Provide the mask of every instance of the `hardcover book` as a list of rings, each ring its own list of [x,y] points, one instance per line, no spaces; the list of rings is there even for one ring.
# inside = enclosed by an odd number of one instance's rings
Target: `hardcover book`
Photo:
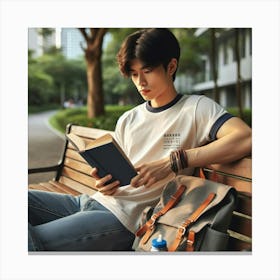
[[[137,175],[136,171],[132,164],[112,135],[108,134],[94,140],[88,140],[84,139],[77,135],[73,133],[68,133],[66,137],[79,153],[88,163],[92,167],[96,167],[98,171],[98,176],[101,178],[109,174],[112,174],[112,179],[108,183],[118,180],[120,181],[120,186],[128,185],[133,177]]]

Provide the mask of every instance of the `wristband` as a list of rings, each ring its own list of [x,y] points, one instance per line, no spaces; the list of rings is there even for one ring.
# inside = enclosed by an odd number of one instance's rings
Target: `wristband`
[[[188,167],[188,165],[187,154],[185,150],[181,149],[180,150],[176,150],[171,152],[170,155],[170,167],[173,172],[177,175],[179,171]]]

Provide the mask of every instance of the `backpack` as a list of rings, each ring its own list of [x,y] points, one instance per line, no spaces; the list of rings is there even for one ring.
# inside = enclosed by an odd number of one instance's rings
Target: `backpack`
[[[198,177],[179,175],[173,180],[167,183],[163,189],[158,204],[154,207],[149,207],[144,210],[142,214],[142,222],[139,228],[135,234],[136,236],[133,246],[134,251],[150,251],[152,240],[157,238],[160,234],[167,242],[168,251],[221,251],[226,250],[229,237],[228,230],[237,198],[237,192],[233,187]]]

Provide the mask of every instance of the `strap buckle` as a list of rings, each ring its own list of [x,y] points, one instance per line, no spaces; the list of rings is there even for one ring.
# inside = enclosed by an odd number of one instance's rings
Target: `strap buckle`
[[[154,225],[158,217],[158,215],[157,214],[153,214],[150,219],[151,221],[152,222],[148,225],[151,227]]]
[[[193,240],[187,239],[187,244],[191,246],[193,246],[194,242]]]
[[[182,225],[180,227],[179,225],[178,232],[181,236],[184,236],[186,231],[186,227]]]

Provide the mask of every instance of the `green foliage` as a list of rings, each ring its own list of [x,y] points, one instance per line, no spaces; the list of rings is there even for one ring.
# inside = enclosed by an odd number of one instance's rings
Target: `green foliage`
[[[196,73],[201,71],[201,54],[205,47],[206,42],[205,41],[205,37],[202,36],[198,37],[194,35],[196,28],[173,28],[172,31],[176,37],[179,42],[181,49],[180,61],[179,64],[178,73],[187,74],[185,73],[192,74]]]
[[[51,125],[60,131],[65,132],[66,127],[68,123],[73,123],[84,126],[91,127],[108,130],[115,130],[116,123],[120,116],[126,111],[134,107],[129,105],[125,106],[109,105],[105,107],[105,115],[95,118],[87,118],[87,108],[85,107],[66,109],[61,110],[56,113],[50,120]]]
[[[117,104],[121,100],[125,100],[125,103],[132,104],[139,103],[138,94],[132,94],[135,92],[135,88],[131,80],[126,78],[122,77],[119,71],[116,59],[116,56],[122,42],[126,36],[138,29],[126,28],[115,28],[113,29],[109,29],[110,39],[106,48],[103,52],[102,60],[103,66],[103,77],[104,81],[103,85],[104,89],[105,100],[107,104]]]
[[[28,114],[40,113],[46,111],[55,110],[59,110],[61,108],[60,105],[53,103],[55,104],[47,103],[49,104],[44,104],[39,106],[29,105],[28,108]]]
[[[77,97],[75,99],[85,99],[86,95],[86,77],[85,64],[84,60],[67,60],[59,51],[47,54],[37,58],[32,58],[32,52],[29,52],[28,63],[28,105],[41,105],[49,103],[62,103],[66,99]]]
[[[252,110],[250,109],[244,109],[243,112],[243,121],[249,125],[251,128],[252,126]],[[238,108],[227,108],[227,111],[234,116],[235,116],[239,117],[239,113]]]
[[[52,95],[54,86],[54,82],[53,77],[46,73],[36,64],[31,64],[30,66],[29,64],[28,75],[28,100],[29,104],[37,105],[48,102],[48,100]]]

